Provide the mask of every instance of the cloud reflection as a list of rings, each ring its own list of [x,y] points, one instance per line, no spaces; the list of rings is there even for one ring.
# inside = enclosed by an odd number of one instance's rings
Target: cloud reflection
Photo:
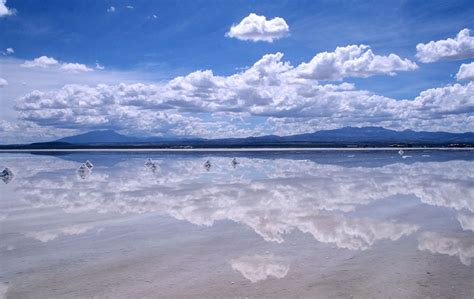
[[[0,282],[0,298],[2,299],[6,298],[6,295],[8,291],[9,287],[9,283],[4,282]]]
[[[471,265],[471,261],[474,256],[474,240],[470,239],[454,237],[447,237],[435,232],[425,232],[420,236],[418,248],[421,250],[425,250],[429,251],[433,253],[445,254],[451,256],[457,256],[464,265],[469,266]]]
[[[280,279],[286,276],[289,270],[289,264],[281,257],[270,254],[266,255],[243,256],[236,259],[231,260],[230,264],[233,269],[239,272],[247,279],[254,283],[268,279],[270,277],[274,277]]]
[[[465,214],[459,214],[457,218],[463,230],[467,231],[469,230],[474,232],[474,214],[469,214],[471,215]]]
[[[77,235],[84,234],[94,227],[91,225],[72,225],[59,229],[40,231],[29,232],[25,234],[26,236],[37,240],[45,243],[57,239],[60,235],[67,236]]]
[[[419,229],[418,225],[401,223],[364,217],[355,217],[347,214],[358,207],[399,195],[414,195],[426,204],[454,209],[474,211],[472,183],[474,176],[468,169],[474,169],[474,163],[470,161],[418,162],[411,164],[398,163],[379,167],[350,167],[321,164],[306,160],[241,158],[239,168],[232,168],[228,158],[212,157],[212,168],[208,171],[201,166],[207,159],[162,159],[154,161],[159,166],[154,173],[143,167],[145,159],[129,159],[110,168],[97,169],[84,180],[71,175],[71,170],[58,167],[53,171],[34,171],[17,182],[17,191],[21,198],[36,207],[58,207],[69,213],[79,213],[85,211],[95,211],[101,213],[142,213],[157,212],[198,225],[212,226],[216,221],[229,220],[243,224],[251,228],[266,241],[282,243],[285,235],[295,230],[311,234],[317,241],[334,244],[340,248],[363,250],[370,248],[377,240],[395,240],[413,233]],[[49,160],[53,164],[60,160]]]

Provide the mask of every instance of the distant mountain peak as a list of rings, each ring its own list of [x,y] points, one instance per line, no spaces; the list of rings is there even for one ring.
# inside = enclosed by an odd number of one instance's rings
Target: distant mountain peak
[[[274,146],[293,144],[336,145],[348,145],[361,144],[380,146],[378,145],[407,144],[451,144],[455,143],[474,144],[474,133],[423,132],[419,132],[411,130],[397,131],[381,127],[371,126],[366,127],[346,127],[329,130],[322,130],[311,133],[283,136],[269,135],[256,137],[236,138],[207,139],[184,137],[132,137],[123,135],[111,129],[97,130],[73,136],[62,138],[55,141],[65,143],[83,145],[87,144],[91,145],[108,144],[160,144],[187,145],[191,144],[199,146],[200,145],[215,147],[232,145],[237,146],[258,146],[264,144],[270,144]]]
[[[126,143],[133,142],[138,139],[134,137],[130,137],[122,135],[113,130],[109,129],[104,130],[96,130],[76,135],[63,138],[55,141],[58,142],[65,142],[75,144],[90,144],[111,143]]]

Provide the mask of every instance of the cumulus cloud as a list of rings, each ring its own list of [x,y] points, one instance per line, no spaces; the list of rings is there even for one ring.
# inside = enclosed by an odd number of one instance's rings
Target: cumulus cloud
[[[365,45],[351,45],[344,47],[339,47],[333,52],[325,52],[317,54],[310,62],[301,64],[297,69],[300,76],[317,80],[341,80],[346,77],[368,77],[383,74],[394,75],[398,71],[411,71],[417,69],[417,64],[407,59],[402,59],[398,56],[394,54],[383,56],[375,55],[369,47]]]
[[[6,0],[0,0],[0,17],[2,17],[6,16],[13,15],[15,14],[15,10],[6,6]]]
[[[48,140],[57,139],[61,137],[66,136],[74,135],[80,133],[76,130],[72,129],[62,129],[56,128],[53,130],[49,127],[40,126],[32,122],[24,122],[0,120],[0,140],[5,143],[22,143],[33,142],[30,140]]]
[[[6,48],[4,52],[3,50],[1,53],[3,55],[10,55],[14,53],[15,52],[13,48],[9,47],[10,48]]]
[[[474,62],[473,62],[469,64],[462,64],[457,74],[456,75],[456,79],[459,80],[467,80],[474,81]]]
[[[57,60],[51,57],[46,56],[42,56],[30,61],[26,61],[20,66],[28,68],[43,68],[58,67],[62,70],[73,73],[86,72],[92,71],[93,69],[86,66],[86,65],[78,63],[66,63],[68,62],[61,63]]]
[[[25,61],[21,66],[23,67],[32,68],[36,67],[45,68],[52,66],[58,65],[59,63],[57,60],[51,57],[46,56],[42,56],[29,61]]]
[[[280,17],[276,17],[268,21],[265,16],[261,16],[251,13],[238,24],[234,24],[226,34],[226,36],[239,39],[240,40],[248,40],[256,42],[259,41],[272,42],[277,39],[283,38],[289,34],[289,27],[284,19]]]
[[[82,72],[88,72],[94,70],[90,68],[83,64],[75,63],[64,63],[61,65],[61,69],[75,73]]]
[[[458,84],[426,90],[414,99],[397,100],[356,89],[353,84],[346,83],[334,84],[321,84],[307,72],[305,76],[300,75],[312,62],[295,67],[282,60],[283,53],[266,54],[251,67],[242,72],[227,76],[217,76],[210,70],[201,70],[164,82],[152,84],[128,84],[87,86],[83,85],[67,85],[60,89],[46,92],[34,91],[16,100],[16,106],[20,119],[32,122],[40,126],[73,129],[111,128],[146,133],[165,133],[211,137],[221,137],[275,133],[284,134],[345,126],[378,125],[390,128],[401,129],[467,131],[474,129],[473,113],[474,107],[474,83]],[[334,71],[338,74],[325,76],[335,78],[343,76],[366,76],[380,72],[370,65],[386,58],[376,58],[371,54],[360,56],[368,62],[365,69],[354,62]],[[401,68],[397,63],[383,69],[389,73]]]
[[[115,12],[116,10],[117,9],[113,6],[110,6],[107,10],[107,12]]]
[[[0,120],[0,132],[7,132],[15,130],[17,127],[16,125],[10,122],[4,120]]]
[[[0,88],[4,87],[8,85],[8,81],[2,78],[0,78]]]
[[[474,37],[470,37],[470,30],[466,28],[459,32],[455,38],[449,38],[445,40],[433,41],[426,44],[420,43],[416,46],[417,52],[416,56],[421,62],[426,63],[430,63],[435,62],[442,59],[464,59],[474,57]]]
[[[114,85],[122,82],[128,84],[139,82],[156,82],[156,73],[152,74],[144,71],[128,71],[108,69],[85,72],[72,72],[61,69],[59,65],[43,68],[39,67],[27,68],[19,66],[25,61],[9,56],[0,56],[1,73],[0,77],[8,81],[9,85],[5,88],[1,88],[0,105],[0,119],[7,119],[17,125],[18,131],[11,131],[7,133],[0,133],[0,139],[2,143],[26,143],[40,141],[45,141],[64,136],[80,133],[73,129],[65,129],[41,126],[31,122],[24,122],[16,119],[16,113],[14,109],[15,100],[35,90],[59,90],[65,85],[73,83],[83,85],[94,85],[98,82]],[[89,69],[93,67],[88,65]]]

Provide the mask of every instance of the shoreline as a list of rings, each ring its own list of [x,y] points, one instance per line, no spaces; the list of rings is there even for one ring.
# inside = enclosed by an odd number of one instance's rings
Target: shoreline
[[[0,153],[29,152],[257,152],[300,151],[397,151],[401,150],[408,151],[433,150],[442,151],[474,151],[474,147],[401,147],[397,148],[389,147],[365,148],[306,148],[301,148],[185,148],[139,148],[135,149],[113,148],[101,149],[103,148],[77,149],[0,149]]]

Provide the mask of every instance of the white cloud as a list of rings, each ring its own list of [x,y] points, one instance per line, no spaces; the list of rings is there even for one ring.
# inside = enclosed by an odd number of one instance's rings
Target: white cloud
[[[464,59],[474,57],[474,37],[470,37],[470,30],[466,28],[460,31],[455,38],[449,38],[445,40],[433,41],[426,44],[421,43],[416,46],[417,51],[416,55],[421,62],[426,63],[431,63],[443,59]]]
[[[8,81],[2,78],[0,78],[0,88],[4,87],[8,85]]]
[[[110,6],[107,10],[107,12],[115,12],[116,10],[117,9],[113,6]]]
[[[282,61],[283,53],[267,54],[245,71],[227,77],[214,75],[210,70],[193,72],[166,82],[151,84],[128,84],[87,86],[81,85],[67,85],[60,89],[46,92],[34,91],[17,100],[16,108],[21,119],[33,122],[41,126],[82,130],[106,127],[148,134],[161,134],[196,135],[206,137],[221,137],[278,133],[282,134],[310,132],[315,130],[346,126],[378,125],[398,129],[469,131],[474,129],[473,113],[474,107],[474,81],[465,85],[457,84],[422,91],[415,99],[397,100],[377,95],[367,91],[355,89],[354,85],[346,83],[320,85],[314,78],[301,76],[302,65],[295,68],[288,62]],[[368,62],[366,69],[346,67],[344,75],[368,75],[375,71]],[[337,76],[332,76],[328,73],[327,77],[340,77],[341,73],[336,69]],[[259,126],[248,124],[258,119]],[[390,72],[397,68],[386,68],[385,71]]]
[[[310,62],[301,64],[297,69],[300,76],[317,80],[341,80],[346,77],[366,77],[383,74],[393,75],[398,71],[411,71],[417,69],[417,64],[407,59],[402,59],[398,56],[394,54],[383,56],[375,55],[369,47],[365,45],[351,45],[344,47],[339,47],[333,52],[325,52],[317,54]]]
[[[83,64],[75,63],[64,63],[61,65],[61,69],[75,73],[82,72],[87,72],[92,71],[94,70],[90,68]]]
[[[473,62],[469,64],[462,64],[457,74],[456,75],[456,79],[459,80],[467,80],[474,81],[474,62]]]
[[[62,70],[73,73],[86,72],[93,71],[93,69],[86,66],[86,65],[78,63],[60,62],[52,57],[42,56],[30,61],[26,61],[20,66],[28,68],[43,68],[58,67]]]
[[[126,8],[129,9],[134,9],[134,6],[130,5],[127,5]]]
[[[1,53],[3,55],[10,55],[14,53],[15,52],[13,48],[9,47],[10,48],[6,48],[4,52],[3,50]]]
[[[119,71],[111,69],[106,69],[99,71],[81,72],[75,73],[61,69],[59,65],[43,68],[39,67],[27,68],[19,66],[24,63],[24,61],[13,57],[1,56],[0,61],[2,75],[0,77],[8,81],[9,84],[1,89],[0,104],[0,118],[18,125],[18,131],[6,133],[0,136],[1,143],[24,142],[31,142],[41,140],[49,140],[58,136],[70,135],[78,132],[68,129],[67,130],[49,127],[40,127],[31,122],[27,124],[17,119],[17,114],[14,109],[15,100],[35,90],[60,90],[64,85],[74,83],[84,85],[94,85],[98,82],[114,85],[122,82],[128,84],[139,82],[150,82],[155,81],[159,73],[152,74],[137,70],[135,71]]]
[[[17,127],[17,126],[7,121],[1,120],[0,121],[0,132],[7,132],[12,131],[18,128]]]
[[[51,57],[46,56],[42,56],[35,59],[31,61],[25,61],[21,66],[23,67],[32,68],[36,67],[45,68],[52,66],[58,65],[59,63],[57,60]]]
[[[99,70],[103,70],[106,68],[104,66],[98,63],[94,64],[96,65],[95,68]]]
[[[283,38],[289,34],[289,27],[284,19],[280,17],[276,17],[268,21],[265,16],[261,16],[251,13],[246,17],[238,24],[234,24],[226,34],[226,36],[239,39],[240,40],[248,40],[256,42],[259,41],[272,42],[277,39]]]
[[[7,0],[0,0],[0,17],[8,16],[10,15],[14,15],[15,13],[15,9],[9,8],[6,5]]]

